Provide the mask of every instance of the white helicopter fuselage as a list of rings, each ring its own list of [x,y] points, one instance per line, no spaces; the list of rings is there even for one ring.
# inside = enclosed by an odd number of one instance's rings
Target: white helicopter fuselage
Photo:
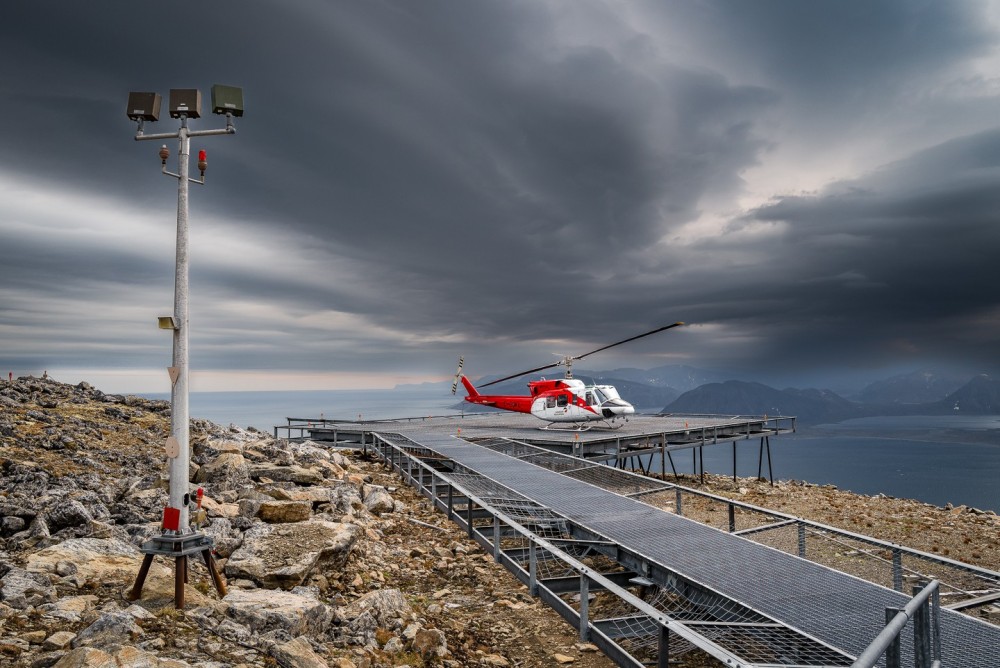
[[[587,385],[578,379],[562,379],[558,384],[558,388],[543,391],[535,396],[530,409],[531,414],[540,419],[552,422],[578,423],[599,420],[613,420],[620,417],[626,417],[635,413],[634,407],[620,397],[616,389],[609,385]]]

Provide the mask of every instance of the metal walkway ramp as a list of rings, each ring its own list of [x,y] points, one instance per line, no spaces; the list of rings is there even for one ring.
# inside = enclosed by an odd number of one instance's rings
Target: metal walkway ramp
[[[443,479],[449,479],[480,499],[521,499],[537,508],[546,509],[577,526],[575,535],[616,546],[639,561],[661,568],[660,580],[690,583],[710,598],[717,595],[730,609],[710,622],[686,619],[686,630],[694,629],[711,639],[715,631],[732,634],[734,627],[744,626],[742,661],[731,665],[849,666],[885,627],[885,608],[903,608],[911,597],[708,526],[560,473],[559,455],[548,453],[538,456],[550,459],[547,468],[432,430],[406,429],[406,435],[379,434],[405,451],[423,451],[422,461],[437,458],[453,463],[451,469],[438,467]],[[995,668],[1000,665],[1000,628],[943,608],[940,614],[941,650],[945,666]],[[784,651],[782,660],[754,661],[753,644],[810,648]],[[617,629],[618,638],[643,625],[640,618],[631,628],[627,619]],[[904,655],[912,655],[912,631],[902,647]],[[615,620],[594,627],[614,632]],[[473,514],[469,503],[468,527],[472,536]],[[567,458],[565,469],[578,467]],[[579,614],[586,616],[586,601]],[[630,582],[647,582],[642,576]],[[788,658],[798,652],[801,658]]]

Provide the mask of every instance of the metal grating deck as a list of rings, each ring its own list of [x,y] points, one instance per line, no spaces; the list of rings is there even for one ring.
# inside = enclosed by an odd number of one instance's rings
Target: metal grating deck
[[[625,486],[618,494],[593,486],[567,463],[564,474],[520,459],[433,430],[414,427],[406,429],[407,437],[603,536],[710,589],[857,657],[883,628],[886,607],[903,607],[909,600],[908,596],[655,508],[621,495],[636,491]],[[943,608],[940,622],[944,665],[989,668],[1000,666],[1000,628]]]

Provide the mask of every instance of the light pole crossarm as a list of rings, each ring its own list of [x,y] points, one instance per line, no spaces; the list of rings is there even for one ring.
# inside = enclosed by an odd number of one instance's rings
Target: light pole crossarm
[[[230,125],[225,128],[208,130],[194,131],[189,131],[188,134],[191,137],[215,135],[236,134],[235,126]]]
[[[148,135],[144,134],[139,130],[134,138],[136,141],[147,140],[154,140],[176,138],[180,138],[180,132],[170,133],[160,133]]]
[[[219,135],[236,134],[235,126],[230,125],[225,128],[196,131],[188,131],[188,137]],[[179,132],[171,133],[143,134],[139,131],[134,138],[136,141],[147,140],[155,140],[177,138],[180,136]]]

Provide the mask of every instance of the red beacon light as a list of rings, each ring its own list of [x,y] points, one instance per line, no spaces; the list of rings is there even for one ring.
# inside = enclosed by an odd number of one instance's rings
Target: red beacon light
[[[204,150],[200,150],[198,154],[198,167],[201,173],[201,176],[204,177],[207,166],[207,152]]]

